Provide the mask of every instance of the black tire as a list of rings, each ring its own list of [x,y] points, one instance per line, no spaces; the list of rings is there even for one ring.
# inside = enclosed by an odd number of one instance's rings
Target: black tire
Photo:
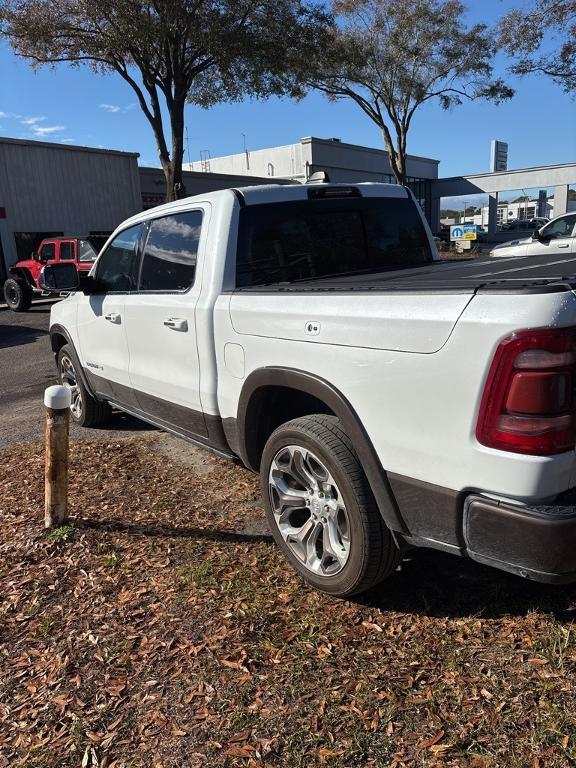
[[[27,312],[31,306],[33,293],[27,282],[23,278],[17,277],[6,279],[4,286],[4,296],[6,303],[11,310],[15,312]]]
[[[295,570],[316,589],[337,597],[348,597],[364,592],[394,573],[400,561],[400,552],[381,516],[367,480],[355,451],[338,418],[328,415],[312,415],[295,419],[282,425],[270,436],[263,453],[260,473],[265,510],[275,541]],[[335,484],[325,483],[325,490],[331,487],[339,494],[345,509],[346,544],[348,548],[347,559],[344,565],[333,560],[333,564],[341,569],[333,575],[313,572],[294,552],[283,537],[273,510],[274,504],[278,512],[279,500],[274,482],[271,478],[271,469],[284,481],[293,479],[290,470],[285,477],[278,473],[279,462],[299,445],[310,460],[309,450],[320,462],[319,471],[327,470]],[[318,516],[311,522],[313,514],[323,515],[307,500],[307,508],[289,513],[300,516],[295,524],[288,518],[290,525],[322,525]],[[326,525],[321,534],[316,534],[314,547],[322,549]],[[290,490],[296,488],[298,494],[304,492],[292,483]],[[303,550],[310,544],[298,544]],[[340,537],[340,544],[344,553],[344,544]],[[306,514],[311,516],[303,523]]]
[[[70,345],[64,345],[59,351],[57,361],[59,382],[65,386],[69,386],[72,390],[72,404],[70,410],[70,416],[72,421],[82,427],[88,427],[95,426],[108,420],[111,415],[111,406],[106,402],[97,400],[88,392],[83,383],[79,370],[80,365],[74,352]]]

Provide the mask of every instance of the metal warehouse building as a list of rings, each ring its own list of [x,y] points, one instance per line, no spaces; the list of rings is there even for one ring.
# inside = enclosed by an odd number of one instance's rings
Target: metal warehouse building
[[[111,232],[121,220],[141,210],[141,200],[137,154],[38,142],[1,138],[0,143],[0,260],[0,270],[20,258],[27,257],[43,237],[72,234],[85,235]]]
[[[138,167],[138,154],[93,148],[0,137],[0,285],[6,277],[8,266],[20,258],[27,258],[43,238],[64,235],[107,235],[124,219],[142,210],[165,202],[165,180],[161,169]],[[214,173],[184,173],[187,193],[191,195],[238,185],[269,183],[269,179]]]

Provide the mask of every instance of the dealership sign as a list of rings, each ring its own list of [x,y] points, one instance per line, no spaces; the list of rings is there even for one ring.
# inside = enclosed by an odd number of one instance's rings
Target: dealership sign
[[[461,224],[459,225],[454,225],[450,227],[450,241],[473,240],[477,240],[477,228],[475,224]]]

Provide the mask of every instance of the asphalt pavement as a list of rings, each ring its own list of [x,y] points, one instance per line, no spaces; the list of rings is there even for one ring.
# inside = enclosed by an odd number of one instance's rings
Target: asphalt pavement
[[[23,313],[14,313],[0,305],[0,448],[12,444],[43,440],[44,422],[43,394],[46,387],[56,383],[56,369],[48,335],[51,301],[32,304],[30,311]],[[136,419],[117,412],[105,428],[84,429],[71,424],[70,436],[74,439],[94,439],[124,435],[136,432],[153,432],[153,428]]]

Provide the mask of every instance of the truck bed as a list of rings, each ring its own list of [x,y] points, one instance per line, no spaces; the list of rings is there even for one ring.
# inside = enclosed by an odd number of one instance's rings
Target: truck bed
[[[243,292],[298,291],[371,291],[429,292],[438,292],[472,294],[480,292],[528,293],[540,293],[570,291],[576,284],[576,255],[568,255],[563,258],[548,255],[539,257],[497,258],[488,257],[464,261],[439,261],[424,267],[417,267],[405,270],[391,270],[376,274],[329,277],[292,283],[281,283],[238,289]]]

